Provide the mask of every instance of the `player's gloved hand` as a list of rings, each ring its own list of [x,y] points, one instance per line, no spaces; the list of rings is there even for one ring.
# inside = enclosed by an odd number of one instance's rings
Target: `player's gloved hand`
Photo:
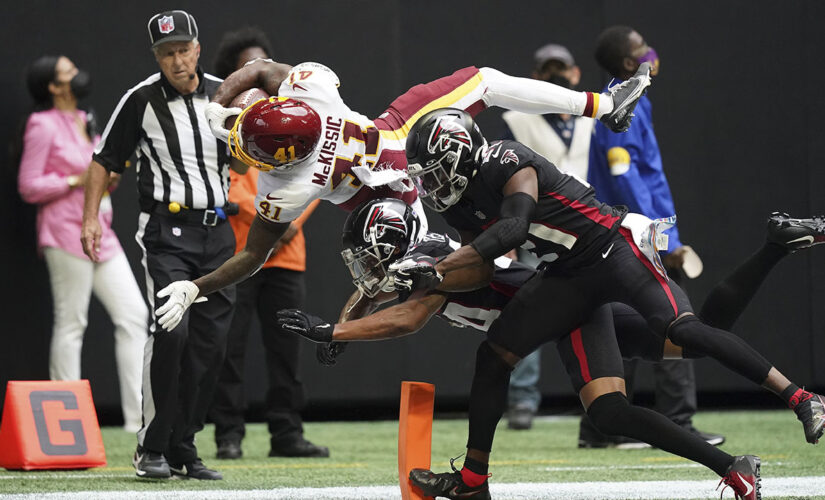
[[[198,298],[199,289],[193,282],[184,280],[174,282],[156,293],[158,298],[169,297],[167,301],[155,311],[159,323],[162,328],[167,331],[173,330],[180,322],[187,309],[195,302],[203,302],[208,299],[205,297]]]
[[[295,333],[315,342],[327,343],[332,342],[332,338],[334,326],[321,318],[301,311],[296,309],[284,309],[277,312],[278,323],[281,328],[287,331]]]
[[[224,142],[228,142],[230,131],[223,126],[228,118],[239,115],[243,110],[235,107],[231,108],[226,108],[216,102],[209,102],[205,108],[204,112],[210,128],[215,137]]]
[[[316,357],[319,363],[326,366],[334,366],[337,361],[337,356],[344,352],[348,343],[346,342],[331,342],[327,343],[321,343],[316,345]]]
[[[388,272],[396,290],[410,292],[420,289],[429,290],[436,288],[444,278],[436,269],[437,263],[442,259],[419,253],[409,253],[388,267]]]

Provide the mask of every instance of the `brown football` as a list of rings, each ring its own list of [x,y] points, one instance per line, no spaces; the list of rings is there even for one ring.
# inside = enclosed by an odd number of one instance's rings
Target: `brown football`
[[[250,105],[261,99],[268,98],[270,95],[260,88],[252,88],[239,94],[233,99],[228,107],[234,107],[244,109]],[[237,115],[226,118],[225,127],[228,131],[231,129],[235,122]]]

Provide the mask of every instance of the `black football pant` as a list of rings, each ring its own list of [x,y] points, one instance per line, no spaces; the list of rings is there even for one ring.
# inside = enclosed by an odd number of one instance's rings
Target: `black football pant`
[[[302,421],[299,413],[305,405],[304,387],[298,376],[298,357],[300,345],[300,337],[291,333],[282,331],[277,324],[276,311],[286,308],[303,308],[305,296],[304,273],[275,267],[263,269],[245,281],[237,285],[237,301],[230,331],[226,357],[220,375],[210,416],[215,425],[215,442],[232,441],[240,442],[245,434],[244,415],[246,404],[244,385],[245,358],[249,333],[253,326],[253,317],[259,318],[269,384],[266,396],[266,417],[273,443],[299,437],[303,434]]]
[[[622,229],[605,246],[606,258],[595,257],[589,265],[567,270],[541,273],[526,283],[516,294],[489,331],[488,341],[522,358],[544,343],[557,340],[581,325],[597,307],[608,302],[622,302],[634,308],[645,318],[650,329],[661,338],[668,337],[687,352],[713,357],[729,368],[759,384],[763,382],[772,365],[743,341],[731,333],[715,329],[698,321],[694,316],[681,316],[692,311],[689,301],[678,285],[658,274],[632,241],[628,232]],[[509,370],[500,363],[491,363],[491,351],[484,342],[479,350],[471,393],[469,447],[483,451],[490,451],[496,425],[506,405],[507,385]]]
[[[234,286],[210,294],[206,302],[193,304],[180,323],[171,331],[167,332],[157,325],[154,310],[166,300],[157,298],[154,294],[174,281],[195,279],[216,269],[234,254],[235,241],[231,226],[224,221],[215,226],[185,225],[175,219],[152,214],[141,213],[136,238],[143,251],[143,262],[146,273],[147,295],[152,313],[150,333],[144,352],[143,397],[143,426],[138,434],[138,444],[151,451],[163,453],[172,465],[191,462],[198,457],[193,438],[203,426],[224,356],[235,296]]]

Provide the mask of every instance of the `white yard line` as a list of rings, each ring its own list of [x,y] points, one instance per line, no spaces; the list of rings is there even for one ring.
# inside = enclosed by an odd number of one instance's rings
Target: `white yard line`
[[[676,499],[719,498],[719,493],[716,489],[717,481],[645,481],[609,482],[522,483],[492,484],[491,491],[493,498],[499,500],[642,499]],[[172,490],[152,492],[148,491],[90,491],[67,493],[44,493],[9,495],[2,498],[10,500],[108,500],[118,498],[157,500],[221,500],[225,499],[276,500],[385,500],[401,498],[398,486],[373,486],[369,487],[298,488],[282,488],[267,490],[200,490],[188,491]],[[809,496],[825,494],[825,477],[787,477],[762,479],[762,497],[767,498],[778,496]],[[728,488],[724,498],[733,498],[732,492]]]

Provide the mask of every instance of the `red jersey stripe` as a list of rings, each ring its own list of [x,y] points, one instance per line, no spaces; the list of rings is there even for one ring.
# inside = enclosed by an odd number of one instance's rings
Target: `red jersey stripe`
[[[586,352],[585,351],[582,340],[582,333],[580,328],[576,328],[571,334],[571,341],[573,349],[579,363],[581,376],[585,384],[590,382],[592,379],[589,369]]]
[[[618,230],[625,239],[636,256],[656,278],[664,290],[669,300],[675,315],[679,314],[678,308],[670,288],[665,278],[654,268],[652,264],[641,252],[633,240],[631,232],[623,227]]]
[[[559,193],[553,192],[544,193],[554,198],[559,201],[564,205],[569,207],[575,210],[594,222],[608,229],[612,228],[619,219],[619,216],[608,215],[602,214],[598,208],[588,206],[576,200],[571,200]]]

